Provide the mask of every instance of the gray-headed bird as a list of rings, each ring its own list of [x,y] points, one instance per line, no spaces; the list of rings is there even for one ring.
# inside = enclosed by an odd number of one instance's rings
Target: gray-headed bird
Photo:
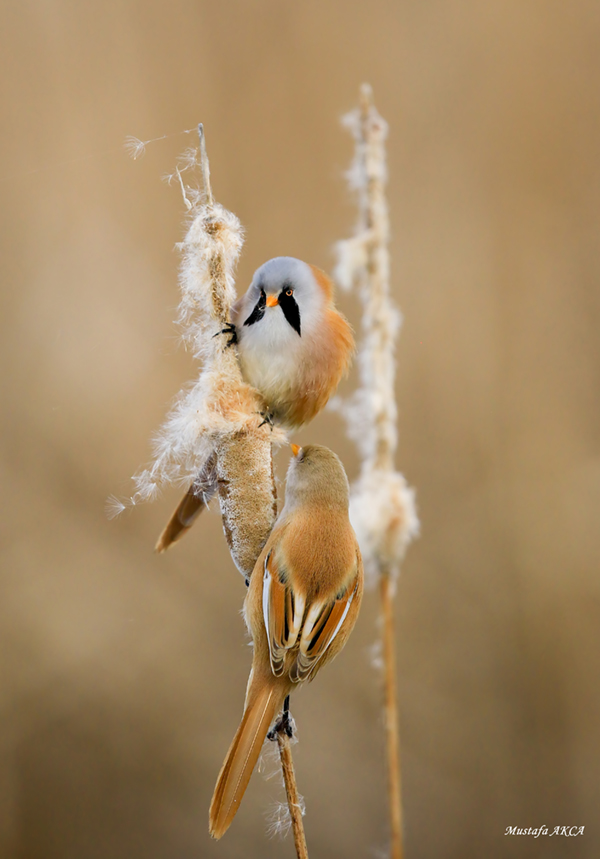
[[[257,270],[247,291],[232,308],[232,323],[220,333],[229,336],[230,346],[236,344],[243,379],[259,391],[264,402],[265,414],[268,419],[288,430],[297,429],[311,420],[324,408],[349,366],[354,350],[354,340],[350,325],[333,303],[333,283],[323,271],[298,259],[290,257],[278,257],[268,261]],[[162,552],[183,536],[216,491],[215,456],[210,454],[159,538],[156,548]]]

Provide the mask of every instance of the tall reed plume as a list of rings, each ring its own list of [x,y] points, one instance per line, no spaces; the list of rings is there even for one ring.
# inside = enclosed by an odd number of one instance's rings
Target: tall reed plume
[[[186,236],[178,246],[182,254],[180,273],[181,300],[178,317],[185,341],[201,364],[197,380],[182,390],[155,440],[154,462],[134,478],[136,490],[131,503],[154,497],[162,485],[172,483],[186,486],[191,499],[198,498],[187,523],[183,518],[179,531],[190,526],[202,503],[218,492],[225,533],[233,559],[240,572],[248,578],[272,528],[276,514],[276,498],[272,458],[272,442],[284,438],[283,433],[265,424],[261,413],[265,408],[256,390],[243,381],[235,350],[228,347],[228,338],[221,334],[230,322],[231,306],[235,299],[234,271],[243,243],[243,232],[239,219],[213,199],[203,129],[199,125],[200,147],[187,153],[181,170],[178,166],[175,175],[180,184],[189,218]],[[202,188],[185,185],[182,176],[199,169],[202,179]],[[157,548],[164,549],[172,541],[164,532]]]
[[[344,289],[356,288],[362,305],[362,338],[358,353],[360,384],[353,398],[340,407],[347,419],[348,432],[358,445],[362,460],[360,475],[351,492],[350,516],[359,540],[367,574],[379,584],[381,595],[385,699],[384,703],[391,835],[391,857],[402,858],[402,821],[393,601],[398,573],[407,546],[419,531],[413,491],[395,468],[394,460],[397,443],[397,412],[395,398],[395,344],[402,318],[390,299],[389,217],[385,191],[387,176],[385,144],[388,126],[374,107],[371,88],[364,84],[360,90],[359,107],[343,118],[355,141],[355,156],[348,174],[349,187],[356,194],[358,205],[358,223],[353,237],[338,243],[335,277]]]

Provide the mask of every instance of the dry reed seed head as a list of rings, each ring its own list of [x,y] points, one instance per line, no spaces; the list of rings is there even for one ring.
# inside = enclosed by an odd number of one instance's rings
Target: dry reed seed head
[[[205,460],[219,445],[221,441],[245,430],[258,432],[269,445],[285,441],[285,433],[279,429],[272,429],[266,425],[260,429],[262,404],[253,388],[241,381],[234,351],[228,349],[220,362],[212,361],[204,365],[197,381],[180,393],[165,422],[155,437],[153,447],[154,460],[151,466],[134,477],[136,492],[130,503],[154,499],[161,486],[171,484],[188,485],[195,479]],[[268,459],[271,455],[269,446]]]
[[[221,439],[217,451],[217,466],[218,490],[225,536],[234,562],[239,571],[248,579],[273,527],[277,513],[276,490],[273,466],[270,428],[266,425],[259,428],[245,430]]]
[[[383,444],[391,457],[397,445],[396,404],[393,398],[389,400],[389,387],[376,381],[371,388],[361,386],[345,402],[336,397],[333,406],[346,420],[348,436],[356,445],[365,464],[374,469],[380,459],[380,451]],[[359,366],[363,356],[362,349],[359,353]]]
[[[234,350],[228,350],[222,338],[213,338],[229,318],[229,307],[236,298],[233,275],[243,243],[243,231],[238,218],[218,204],[196,207],[185,238],[179,246],[183,253],[180,274],[181,299],[178,320],[184,331],[184,337],[193,344],[195,356],[204,361],[198,379],[181,391],[154,441],[154,463],[134,477],[136,491],[129,503],[153,499],[163,484],[190,484],[195,478],[203,463],[214,450],[222,436],[237,432],[255,422],[260,405],[253,389],[243,383]]]
[[[351,190],[366,191],[370,181],[377,181],[385,185],[388,177],[385,150],[385,143],[388,133],[388,125],[372,104],[365,116],[361,108],[356,108],[342,117],[342,125],[352,133],[355,141],[355,155],[350,167],[346,174],[347,181]]]
[[[337,261],[333,271],[333,278],[343,290],[348,291],[356,285],[359,278],[363,280],[368,261],[368,251],[371,235],[370,231],[366,230],[351,238],[337,242],[334,247],[334,251]]]
[[[196,212],[183,242],[178,245],[183,254],[180,270],[180,284],[182,297],[179,309],[178,322],[183,328],[185,339],[193,345],[197,357],[202,358],[217,345],[210,342],[212,336],[229,321],[229,308],[237,298],[234,282],[234,272],[244,240],[243,229],[237,217],[216,203],[211,206],[202,206]]]
[[[130,504],[155,497],[161,485],[175,483],[190,487],[211,457],[216,457],[216,478],[225,534],[234,562],[242,574],[248,579],[273,526],[277,512],[272,457],[272,442],[285,439],[285,434],[261,423],[262,402],[255,390],[243,381],[235,350],[227,348],[226,338],[216,336],[230,320],[230,308],[236,297],[233,274],[243,243],[243,230],[237,217],[212,200],[208,180],[208,162],[202,151],[203,171],[209,204],[200,205],[200,193],[184,186],[179,166],[176,171],[186,205],[192,216],[185,239],[179,246],[183,254],[180,270],[181,299],[178,320],[202,365],[198,379],[180,393],[154,443],[154,463],[134,477],[136,491]],[[182,170],[197,164],[198,152],[190,153]]]
[[[360,386],[351,399],[337,408],[346,417],[349,435],[357,444],[363,460],[361,477],[351,490],[350,513],[363,555],[367,572],[376,577],[380,573],[396,574],[408,543],[419,532],[413,492],[401,475],[394,470],[394,454],[397,444],[397,411],[394,388],[395,372],[395,342],[403,318],[390,300],[389,223],[385,187],[387,176],[385,144],[388,127],[373,105],[370,88],[362,87],[360,107],[343,118],[344,125],[351,130],[355,140],[355,155],[348,176],[350,187],[357,192],[359,212],[357,231],[354,237],[337,244],[338,259],[336,278],[344,288],[357,287],[363,309],[361,341],[358,352]]]
[[[206,408],[206,393],[202,376],[194,385],[180,393],[164,424],[155,437],[153,447],[154,460],[152,465],[134,477],[136,492],[132,499],[134,504],[138,501],[151,500],[157,495],[160,486],[171,484],[189,484],[194,480],[204,461],[213,451],[216,441],[218,426],[212,411]]]
[[[414,492],[400,473],[386,470],[365,470],[353,487],[350,502],[350,519],[360,545],[366,573],[371,582],[378,576],[381,570],[386,570],[391,576],[396,576],[407,546],[419,534],[419,522],[416,509]]]
[[[346,175],[350,189],[358,193],[359,216],[355,236],[337,243],[336,248],[338,262],[335,269],[335,278],[345,290],[354,285],[361,287],[361,293],[366,289],[370,279],[367,275],[367,267],[375,270],[386,286],[389,278],[389,257],[387,246],[389,239],[389,225],[385,186],[387,182],[387,165],[385,148],[388,126],[371,103],[366,112],[360,108],[353,110],[342,119],[342,124],[351,131],[355,139],[355,155]]]

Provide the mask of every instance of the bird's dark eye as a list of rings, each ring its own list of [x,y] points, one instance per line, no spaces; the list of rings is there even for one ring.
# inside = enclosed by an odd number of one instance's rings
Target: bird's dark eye
[[[288,288],[285,290],[285,294],[288,296],[292,296],[293,294],[293,290],[292,288]]]

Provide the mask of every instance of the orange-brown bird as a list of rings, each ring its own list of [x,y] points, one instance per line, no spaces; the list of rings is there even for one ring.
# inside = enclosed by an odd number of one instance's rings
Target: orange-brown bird
[[[292,690],[314,677],[319,670],[340,652],[355,624],[363,593],[363,566],[357,540],[348,518],[349,491],[347,477],[339,458],[327,448],[313,445],[302,448],[292,445],[294,455],[287,474],[285,504],[252,574],[244,607],[245,619],[253,639],[254,651],[243,716],[218,777],[209,813],[209,831],[217,840],[225,833],[238,809],[270,726]]]
[[[232,308],[232,323],[221,333],[230,335],[230,344],[236,344],[243,378],[258,390],[264,400],[266,412],[271,420],[289,430],[294,430],[313,419],[326,405],[349,366],[354,349],[352,330],[343,315],[338,312],[333,303],[333,283],[323,271],[298,259],[290,257],[278,257],[268,261],[257,270],[247,291]],[[215,455],[209,456],[161,535],[156,547],[158,551],[164,551],[188,530],[216,490]]]

